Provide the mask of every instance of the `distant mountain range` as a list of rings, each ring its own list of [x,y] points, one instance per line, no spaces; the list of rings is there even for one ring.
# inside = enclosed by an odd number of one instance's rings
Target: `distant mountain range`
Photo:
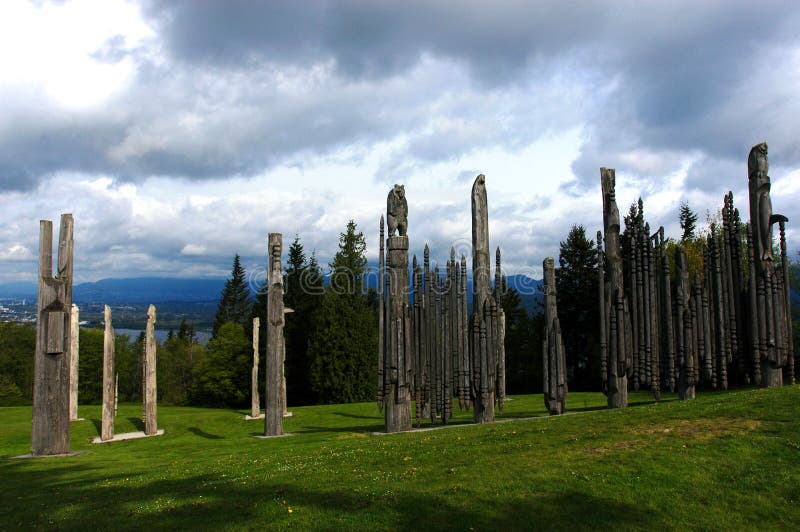
[[[105,279],[94,282],[81,283],[73,286],[73,299],[76,303],[93,302],[101,302],[109,304],[132,303],[189,302],[214,301],[218,299],[225,283],[225,279],[213,279],[191,278],[187,279],[152,277],[139,278]],[[0,297],[35,298],[37,291],[36,283],[17,283],[0,284]]]
[[[73,299],[75,303],[138,304],[173,302],[206,302],[218,300],[226,279],[142,277],[138,278],[104,279],[94,282],[81,283],[73,286]],[[536,313],[541,311],[539,304],[542,300],[540,288],[542,281],[522,275],[512,275],[507,277],[507,285],[520,293],[523,304],[529,313]],[[28,282],[0,283],[0,298],[13,298],[36,299],[37,284]],[[377,288],[377,278],[372,282],[368,282],[371,288]],[[471,290],[468,296],[471,304]],[[326,285],[328,280],[327,275],[325,279]]]

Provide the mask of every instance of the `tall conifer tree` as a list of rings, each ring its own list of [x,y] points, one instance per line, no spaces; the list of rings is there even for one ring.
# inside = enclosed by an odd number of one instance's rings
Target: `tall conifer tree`
[[[221,292],[221,296],[212,330],[214,337],[222,325],[230,322],[244,325],[247,320],[250,316],[251,307],[250,292],[248,287],[244,268],[241,265],[240,257],[237,253],[234,258],[231,276],[226,282],[225,286]]]

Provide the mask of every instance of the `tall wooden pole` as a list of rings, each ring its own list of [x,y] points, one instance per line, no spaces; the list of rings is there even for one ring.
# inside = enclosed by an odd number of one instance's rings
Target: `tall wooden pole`
[[[156,351],[157,347],[154,330],[156,321],[156,307],[151,304],[148,309],[147,315],[148,317],[146,328],[145,343],[145,357],[144,361],[145,369],[145,388],[143,391],[145,403],[145,434],[149,436],[157,434],[157,381],[156,377],[157,359]]]
[[[60,223],[57,274],[55,279],[52,274],[52,221],[40,220],[39,276],[38,281],[36,344],[34,363],[34,379],[31,444],[31,454],[37,456],[70,453],[70,401],[69,397],[70,375],[70,337],[71,325],[69,313],[72,304],[73,262],[73,219],[71,214],[63,214]]]
[[[627,407],[627,395],[628,375],[631,367],[630,352],[632,342],[629,333],[629,312],[626,304],[623,279],[622,257],[620,247],[620,218],[615,196],[615,169],[601,168],[601,182],[603,197],[603,210],[606,264],[609,278],[605,295],[607,301],[606,307],[609,311],[609,348],[606,379],[608,383],[607,394],[609,408]]]
[[[385,349],[386,341],[385,337],[386,333],[385,316],[385,262],[384,239],[384,216],[382,215],[380,219],[379,238],[379,278],[378,287],[379,309],[379,320],[378,331],[379,335],[378,356],[378,370],[377,401],[379,412],[383,409],[386,392],[386,368]]]
[[[266,338],[267,342],[266,357],[265,408],[265,436],[277,436],[283,434],[284,395],[283,390],[284,382],[283,369],[283,336],[285,321],[283,299],[283,282],[281,262],[282,248],[282,235],[278,233],[270,233],[268,242],[269,256],[268,281],[267,316]]]
[[[409,243],[407,234],[408,224],[408,208],[404,187],[396,184],[387,197],[388,234],[386,240],[386,273],[387,277],[385,305],[386,339],[383,346],[384,368],[384,390],[383,401],[386,432],[397,432],[410,430],[412,422],[411,403],[414,381],[415,342],[412,312],[409,301],[408,256]]]
[[[115,332],[112,325],[112,312],[109,306],[105,304],[104,311],[104,333],[103,366],[103,401],[102,410],[101,441],[108,441],[114,438],[114,420],[116,408],[116,391],[114,349]]]
[[[70,339],[71,337],[69,356],[70,354],[70,381],[69,385],[70,389],[70,420],[78,420],[78,386],[79,364],[79,307],[72,303],[70,315]]]
[[[251,371],[251,412],[250,417],[255,419],[260,417],[259,375],[259,342],[260,320],[259,316],[253,319],[252,348],[253,350],[253,361]]]
[[[471,200],[472,212],[473,282],[473,327],[477,327],[479,338],[477,345],[473,345],[475,352],[472,358],[474,376],[472,385],[473,401],[473,418],[476,423],[492,422],[495,420],[496,352],[495,337],[496,323],[492,320],[496,318],[496,304],[491,294],[490,279],[490,267],[488,210],[485,177],[482,173],[474,181]],[[493,312],[492,307],[494,302],[495,307]]]

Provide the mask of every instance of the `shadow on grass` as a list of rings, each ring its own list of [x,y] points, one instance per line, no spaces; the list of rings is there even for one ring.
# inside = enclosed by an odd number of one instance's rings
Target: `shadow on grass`
[[[669,527],[669,518],[654,508],[644,508],[574,490],[537,491],[534,485],[526,492],[515,492],[511,497],[457,485],[438,493],[417,494],[414,485],[365,486],[361,489],[268,482],[232,483],[229,478],[213,473],[176,478],[149,479],[138,483],[125,481],[141,473],[128,473],[109,477],[101,470],[82,465],[71,465],[36,472],[12,462],[5,470],[20,477],[21,482],[0,520],[3,529],[43,527],[69,529],[93,528],[98,529],[164,529],[292,527],[336,529],[361,527],[412,530],[466,529],[511,530],[555,529],[623,529],[635,524],[644,528],[659,529]],[[57,492],[58,505],[51,504]]]
[[[95,428],[98,436],[102,435],[102,419],[92,418],[91,421]]]
[[[208,433],[196,427],[188,427],[187,430],[189,432],[203,438],[215,440],[219,439],[223,439],[226,437],[222,436]]]
[[[381,415],[375,416],[361,415],[353,414],[345,412],[335,412],[332,414],[342,417],[361,419],[377,420],[380,419]]]
[[[141,418],[133,417],[127,417],[128,421],[135,427],[137,431],[143,431],[145,430],[145,426],[143,421]]]

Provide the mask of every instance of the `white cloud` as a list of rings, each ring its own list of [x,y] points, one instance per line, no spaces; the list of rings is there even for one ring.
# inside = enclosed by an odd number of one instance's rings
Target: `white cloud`
[[[0,254],[0,280],[34,276],[39,220],[72,211],[76,225],[76,275],[79,280],[142,274],[225,276],[236,252],[251,271],[263,266],[267,232],[280,231],[288,243],[296,233],[324,265],[335,254],[338,236],[351,218],[366,235],[370,260],[377,259],[377,226],[391,184],[404,182],[409,200],[412,253],[429,241],[436,261],[445,261],[451,244],[470,242],[470,187],[477,172],[487,176],[492,247],[501,246],[506,271],[540,271],[543,257],[558,255],[558,245],[573,224],[584,224],[591,239],[601,222],[599,166],[616,167],[620,208],[642,197],[649,222],[676,234],[678,205],[685,199],[700,216],[721,206],[723,194],[732,189],[741,212],[746,213],[746,156],[752,143],[770,141],[774,207],[792,220],[800,219],[800,151],[797,140],[800,49],[795,30],[800,10],[771,4],[754,12],[747,2],[715,6],[574,7],[556,3],[535,8],[524,2],[495,7],[476,3],[458,11],[447,1],[416,4],[413,10],[387,4],[367,11],[345,1],[313,11],[282,4],[246,4],[239,9],[224,3],[143,4],[117,1],[30,4],[0,1],[0,113],[8,119],[0,123]],[[800,231],[788,231],[791,248],[800,248]]]

